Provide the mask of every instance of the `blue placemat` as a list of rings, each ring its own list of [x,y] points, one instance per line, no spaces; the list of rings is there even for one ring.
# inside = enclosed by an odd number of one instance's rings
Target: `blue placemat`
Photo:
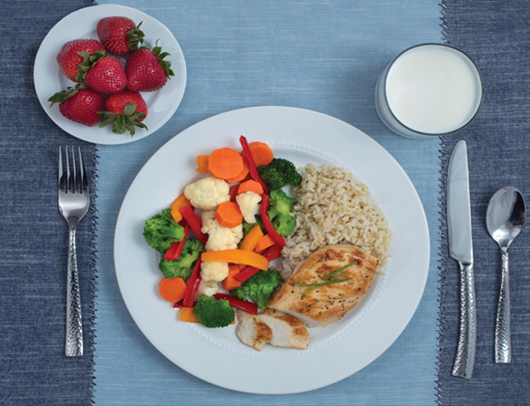
[[[77,229],[78,252],[85,347],[85,355],[81,358],[68,358],[64,357],[66,293],[66,274],[68,231],[67,224],[59,213],[57,203],[57,166],[59,145],[72,145],[81,146],[89,175],[94,177],[96,160],[96,148],[67,135],[48,118],[39,103],[33,85],[33,64],[39,45],[51,28],[66,15],[80,8],[90,5],[90,1],[78,0],[55,0],[52,8],[49,1],[26,1],[2,3],[2,41],[0,51],[3,60],[0,81],[2,96],[0,100],[0,149],[2,156],[0,163],[0,316],[0,405],[88,405],[92,403],[94,346],[95,242],[95,193],[93,193],[92,207]]]
[[[98,214],[98,272],[96,371],[95,402],[99,405],[211,405],[219,403],[269,405],[363,405],[427,405],[435,403],[434,390],[437,336],[437,291],[439,140],[417,141],[404,139],[393,134],[379,121],[373,101],[375,81],[388,62],[405,47],[422,42],[441,42],[440,9],[438,2],[417,0],[385,2],[367,0],[310,2],[302,1],[233,1],[220,3],[210,0],[188,2],[158,1],[154,4],[141,0],[119,2],[140,9],[164,23],[175,35],[185,55],[188,72],[188,84],[182,103],[174,117],[156,134],[129,145],[100,147]],[[289,396],[257,396],[225,390],[204,382],[186,373],[162,356],[145,338],[129,316],[119,292],[114,271],[112,251],[115,222],[121,203],[129,185],[148,158],[169,139],[191,125],[212,115],[233,109],[259,105],[285,105],[311,109],[337,117],[368,133],[392,153],[405,169],[414,183],[424,204],[429,222],[432,245],[432,256],[429,279],[423,299],[411,323],[392,347],[368,367],[351,377],[321,390]],[[207,365],[212,360],[197,360]]]
[[[530,119],[528,113],[530,103],[529,94],[530,75],[528,69],[530,27],[528,23],[530,10],[526,1],[463,2],[454,0],[444,0],[444,32],[447,43],[463,48],[475,59],[483,76],[485,97],[483,106],[476,120],[457,136],[444,138],[442,146],[443,172],[447,170],[447,160],[457,139],[465,139],[468,146],[471,194],[478,321],[478,338],[475,371],[472,380],[451,377],[451,368],[456,349],[458,326],[458,265],[447,257],[446,226],[442,226],[443,258],[441,265],[441,331],[437,396],[439,405],[517,405],[528,404],[530,396],[530,312],[530,275],[527,271],[530,252],[530,234],[525,230],[510,247],[510,270],[513,360],[511,364],[494,364],[494,332],[496,308],[499,294],[501,261],[498,247],[488,234],[485,224],[485,214],[490,197],[501,187],[512,185],[520,189],[527,200],[530,196],[529,135]],[[445,193],[442,197],[442,212],[445,218]]]

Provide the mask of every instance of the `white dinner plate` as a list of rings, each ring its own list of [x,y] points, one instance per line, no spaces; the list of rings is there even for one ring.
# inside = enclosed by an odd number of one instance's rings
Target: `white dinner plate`
[[[428,275],[430,251],[428,227],[422,204],[410,179],[390,154],[370,137],[348,124],[332,117],[308,110],[285,107],[256,107],[232,111],[212,117],[190,127],[169,141],[152,156],[135,178],[124,199],[117,221],[114,245],[115,268],[121,293],[131,315],[143,333],[158,350],[179,367],[212,384],[238,391],[263,394],[282,394],[308,391],[334,383],[355,373],[379,357],[399,336],[411,319],[421,299]],[[179,322],[177,310],[158,296],[157,286],[162,277],[157,265],[160,257],[144,240],[142,233],[145,220],[169,206],[189,182],[199,179],[196,169],[196,156],[224,146],[240,149],[239,136],[244,134],[249,141],[265,141],[277,156],[291,160],[298,166],[312,162],[318,165],[327,164],[346,168],[369,187],[376,201],[381,207],[393,231],[392,256],[384,269],[385,274],[377,274],[369,291],[359,304],[341,320],[324,328],[311,328],[308,350],[280,348],[266,345],[261,353],[239,342],[234,325],[221,329],[209,329],[199,324]]]
[[[119,5],[100,5],[84,8],[70,14],[57,23],[50,31],[41,44],[37,53],[34,66],[34,82],[37,95],[42,107],[51,119],[61,128],[68,133],[80,139],[97,144],[123,144],[139,140],[152,134],[165,124],[173,116],[181,101],[184,93],[186,82],[186,67],[183,53],[177,41],[171,32],[160,22],[139,10]],[[152,48],[158,38],[161,48],[170,54],[166,59],[171,62],[171,68],[175,74],[162,89],[154,92],[141,92],[148,106],[148,115],[143,122],[150,130],[138,129],[132,138],[128,132],[124,134],[112,134],[110,125],[104,128],[85,126],[67,119],[59,112],[58,104],[50,107],[49,97],[56,93],[69,87],[74,87],[75,83],[66,78],[57,64],[56,57],[63,45],[70,40],[91,38],[98,39],[96,29],[97,23],[100,19],[109,16],[123,16],[131,18],[136,24],[143,22],[141,28],[145,35],[144,44]]]

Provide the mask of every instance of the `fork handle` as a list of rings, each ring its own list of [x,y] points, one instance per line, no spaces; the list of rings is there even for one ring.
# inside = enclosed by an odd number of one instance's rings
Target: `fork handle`
[[[66,332],[65,355],[68,357],[77,357],[83,355],[83,347],[82,318],[80,294],[76,250],[76,231],[75,226],[69,225],[69,232],[68,260],[67,265],[67,297],[66,320]]]
[[[509,276],[509,262],[508,251],[507,248],[502,250],[502,275],[496,321],[495,338],[495,363],[510,363],[512,354],[511,347],[511,322]]]

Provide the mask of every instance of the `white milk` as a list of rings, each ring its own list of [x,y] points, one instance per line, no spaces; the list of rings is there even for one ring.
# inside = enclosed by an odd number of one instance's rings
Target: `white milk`
[[[388,106],[396,118],[407,127],[418,132],[432,134],[438,134],[447,133],[458,129],[468,123],[473,117],[480,106],[482,94],[482,88],[480,76],[474,64],[462,53],[452,48],[433,44],[413,48],[398,57],[388,71],[385,87]]]

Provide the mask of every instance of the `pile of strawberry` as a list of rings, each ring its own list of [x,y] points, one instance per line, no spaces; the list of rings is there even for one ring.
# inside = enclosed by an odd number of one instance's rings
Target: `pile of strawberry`
[[[132,137],[135,133],[135,127],[148,129],[142,122],[148,114],[147,105],[140,92],[149,92],[161,89],[166,83],[169,77],[174,75],[171,69],[171,63],[163,59],[169,55],[158,46],[158,41],[153,49],[143,46],[144,33],[140,30],[141,23],[137,25],[127,17],[114,16],[101,19],[97,25],[97,34],[100,40],[90,39],[77,39],[65,43],[57,56],[57,61],[61,70],[66,77],[77,84],[50,97],[51,104],[58,103],[61,114],[68,119],[87,126],[95,126],[104,127],[112,123],[112,132],[120,134],[129,131]],[[117,59],[109,54],[126,57],[125,66]]]

